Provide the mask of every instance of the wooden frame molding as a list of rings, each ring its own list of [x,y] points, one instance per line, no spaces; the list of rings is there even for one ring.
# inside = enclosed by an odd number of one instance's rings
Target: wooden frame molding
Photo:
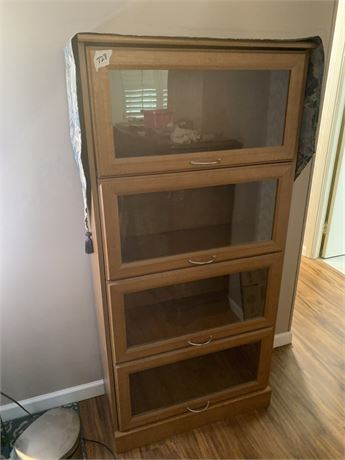
[[[288,219],[292,184],[294,171],[290,164],[275,164],[268,166],[262,165],[237,168],[214,170],[211,175],[206,171],[180,173],[178,182],[174,173],[170,174],[129,178],[119,178],[101,181],[100,186],[103,232],[106,249],[105,254],[108,280],[112,280],[179,268],[189,267],[188,259],[205,259],[213,256],[220,262],[227,260],[280,251],[284,249],[287,228],[286,223]],[[117,199],[120,195],[179,190],[256,181],[270,180],[277,179],[276,202],[272,237],[271,241],[263,241],[187,253],[125,263],[121,260],[121,242],[119,222],[119,212]]]
[[[180,350],[149,357],[136,361],[120,364],[115,367],[117,387],[117,394],[122,395],[118,400],[118,407],[119,423],[121,430],[125,430],[161,419],[167,418],[187,411],[186,406],[191,406],[196,407],[203,406],[206,400],[210,401],[210,406],[220,401],[229,399],[240,395],[249,392],[257,391],[265,388],[268,383],[269,368],[266,366],[271,357],[273,336],[272,329],[265,329],[261,331],[257,331],[217,341],[209,345],[207,349],[201,348],[190,348],[186,350]],[[216,352],[254,343],[260,342],[260,349],[257,376],[255,380],[231,387],[226,390],[187,401],[147,412],[140,415],[132,415],[131,410],[130,383],[129,378],[130,374],[149,369],[154,367],[158,367],[197,357],[201,357]],[[188,386],[188,381],[184,383]]]
[[[163,36],[159,37],[153,36],[137,36],[131,35],[87,33],[78,33],[77,38],[78,42],[85,45],[116,46],[136,46],[153,47],[157,48],[162,47],[171,47],[195,48],[199,47],[206,48],[234,49],[265,50],[269,49],[290,50],[305,50],[314,48],[315,44],[309,41],[295,40],[258,40],[252,39],[248,40],[234,39],[192,37],[173,37]]]
[[[299,101],[301,97],[307,56],[303,52],[299,51],[281,53],[273,52],[257,52],[241,51],[231,52],[223,50],[192,50],[166,49],[162,51],[158,49],[145,50],[137,48],[112,48],[109,65],[96,69],[94,63],[94,55],[101,49],[92,47],[88,49],[88,69],[90,76],[90,91],[92,98],[92,110],[94,122],[95,149],[98,173],[100,177],[114,176],[125,174],[137,174],[200,169],[200,166],[194,166],[191,162],[219,161],[221,168],[238,164],[249,164],[288,161],[293,159],[296,147],[297,139],[294,134],[297,129],[299,117]],[[197,69],[201,66],[206,69],[231,70],[288,70],[290,74],[283,144],[281,146],[249,148],[188,153],[125,158],[117,158],[113,140],[113,131],[111,117],[111,99],[109,81],[109,72],[113,69],[130,68],[161,69]]]
[[[137,427],[130,430],[115,432],[115,439],[117,452],[123,452],[150,443],[155,442],[172,435],[189,430],[210,423],[242,413],[249,411],[266,408],[270,404],[271,392],[270,386],[263,390],[236,397],[232,399],[218,402],[211,406],[206,412],[202,412],[198,414],[186,413],[143,426]]]
[[[276,305],[278,304],[282,257],[280,253],[218,263],[212,266],[203,266],[172,271],[164,274],[156,274],[116,281],[108,284],[109,314],[112,329],[114,362],[119,363],[180,348],[190,348],[188,341],[200,341],[200,337],[212,337],[212,341],[236,334],[274,326],[276,315]],[[264,269],[268,269],[266,293],[266,299],[262,316],[217,327],[203,330],[154,342],[133,346],[127,346],[127,339],[124,300],[125,294],[150,289],[168,286],[175,284],[216,277],[252,270]]]

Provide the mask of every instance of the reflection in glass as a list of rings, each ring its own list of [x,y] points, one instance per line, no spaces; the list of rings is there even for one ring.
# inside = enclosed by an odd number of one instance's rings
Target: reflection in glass
[[[256,380],[260,351],[260,342],[245,345],[174,363],[130,374],[129,379],[132,414],[135,415],[181,403],[225,390],[238,385]]]
[[[220,150],[282,145],[283,139],[289,80],[289,70],[141,70],[117,69],[109,72],[115,152],[117,157],[122,158],[137,156]]]
[[[183,190],[129,195],[123,195],[118,197],[121,250],[122,262],[129,262],[197,251],[230,246],[258,241],[271,240],[274,217],[276,190],[277,184],[276,179],[267,181],[243,183]]]
[[[178,284],[125,294],[124,299],[126,326],[127,346],[136,346],[172,338],[248,320],[264,316],[267,280],[267,268],[252,271],[233,274]],[[201,341],[206,338],[201,335]]]

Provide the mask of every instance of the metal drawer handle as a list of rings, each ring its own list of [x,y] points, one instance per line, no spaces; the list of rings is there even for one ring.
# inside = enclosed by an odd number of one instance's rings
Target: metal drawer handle
[[[186,407],[187,410],[193,413],[199,413],[205,411],[209,408],[210,404],[210,401],[207,401],[206,405],[202,408],[198,409],[193,409],[189,407]]]
[[[191,341],[186,342],[190,345],[195,346],[199,347],[197,346],[201,346],[208,345],[213,340],[213,336],[209,336],[209,338],[204,342],[199,343]]]
[[[190,161],[190,164],[193,165],[205,166],[210,165],[216,165],[221,163],[221,159],[219,157],[218,159],[211,161],[200,161],[194,160]]]
[[[188,259],[188,261],[190,264],[197,265],[202,265],[209,264],[213,263],[216,259],[216,256],[212,256],[212,258],[208,260],[204,261],[197,261],[190,259]]]

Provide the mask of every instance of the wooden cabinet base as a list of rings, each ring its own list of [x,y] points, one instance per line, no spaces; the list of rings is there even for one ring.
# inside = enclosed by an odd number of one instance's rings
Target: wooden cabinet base
[[[129,431],[123,432],[115,431],[115,440],[116,452],[122,452],[148,444],[155,442],[178,433],[190,430],[203,425],[227,418],[247,411],[259,409],[267,407],[270,403],[271,393],[270,387],[267,387],[263,390],[219,403],[212,406],[205,412],[195,413],[188,413],[152,424],[143,426]]]

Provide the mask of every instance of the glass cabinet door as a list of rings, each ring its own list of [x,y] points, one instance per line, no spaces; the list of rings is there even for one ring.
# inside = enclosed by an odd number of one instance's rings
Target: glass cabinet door
[[[122,261],[125,263],[223,247],[271,240],[273,227],[277,185],[277,180],[268,180],[171,191],[123,195],[118,197],[119,220]]]
[[[128,347],[137,346],[220,327],[239,322],[262,317],[266,299],[267,277],[267,269],[259,269],[195,281],[156,288],[139,292],[125,293],[124,298],[124,304],[127,344]],[[202,346],[211,342],[213,337],[207,336],[198,341],[189,340],[185,343],[194,346]]]
[[[281,146],[283,141],[290,71],[286,70],[215,70],[111,69],[109,73],[109,78],[114,144],[114,155],[118,158],[143,157],[153,155],[165,155],[274,146]]]
[[[138,361],[126,364],[116,369],[120,389],[127,399],[122,398],[119,402],[120,425],[122,429],[136,426],[180,413],[196,413],[209,410],[216,403],[249,391],[254,391],[267,385],[268,371],[265,361],[270,353],[271,337],[271,329],[266,329],[255,333],[242,335],[215,343],[207,352],[199,349],[177,352],[173,356],[167,355],[156,356],[150,361]]]
[[[146,412],[163,408],[206,396],[244,383],[256,380],[260,349],[260,343],[256,343],[228,349],[183,361],[133,373],[129,379],[132,413],[135,417]]]
[[[102,196],[104,207],[104,221],[108,259],[109,280],[124,277],[187,266],[207,265],[217,261],[269,252],[280,249],[273,241],[278,242],[284,229],[277,229],[277,221],[281,226],[285,220],[278,219],[278,214],[285,213],[289,203],[282,202],[279,195],[285,193],[291,171],[289,167],[277,165],[273,166],[212,171],[212,175],[205,173],[180,173],[178,182],[174,176],[156,176],[114,180],[102,184]]]
[[[163,278],[161,274],[148,275],[119,281],[109,284],[109,297],[110,315],[113,331],[112,337],[116,361],[121,362],[179,348],[206,348],[217,339],[247,331],[274,325],[275,307],[278,300],[282,254],[271,254],[258,257],[218,263],[212,266],[184,269],[168,273]],[[121,330],[121,334],[114,332]]]
[[[303,94],[305,55],[299,52],[243,52],[195,50],[193,52],[168,50],[134,50],[112,49],[109,65],[100,68],[93,65],[93,51],[89,52],[90,68],[92,83],[93,113],[97,133],[96,140],[96,155],[101,176],[125,173],[156,172],[169,170],[190,169],[272,161],[292,160],[295,152],[297,138],[291,134],[298,128],[299,100]]]

